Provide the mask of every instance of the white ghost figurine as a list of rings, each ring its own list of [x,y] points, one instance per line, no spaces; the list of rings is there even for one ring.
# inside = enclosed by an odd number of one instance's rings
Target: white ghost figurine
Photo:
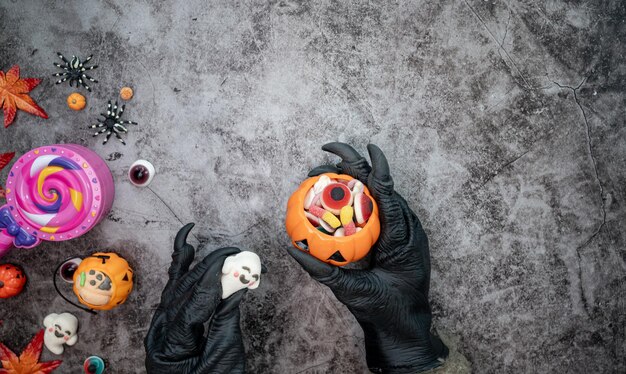
[[[64,349],[63,345],[66,344],[70,346],[74,345],[78,339],[77,331],[78,329],[78,319],[73,315],[69,313],[65,313],[59,314],[53,313],[46,316],[43,323],[45,327],[44,342],[47,349],[54,354],[59,355],[63,353]]]
[[[236,292],[244,288],[255,289],[259,286],[262,269],[261,261],[258,255],[249,251],[243,251],[235,255],[227,257],[224,262],[222,269],[222,275],[221,279],[222,289],[222,300]]]

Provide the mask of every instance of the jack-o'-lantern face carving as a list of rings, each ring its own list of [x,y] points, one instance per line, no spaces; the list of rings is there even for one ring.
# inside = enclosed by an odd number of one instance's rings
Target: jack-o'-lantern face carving
[[[79,293],[79,297],[90,304],[101,306],[106,304],[110,301],[112,294],[112,285],[111,280],[105,273],[92,269],[85,272],[84,270],[79,276],[79,283],[78,287]]]
[[[81,261],[73,274],[73,289],[80,302],[90,308],[100,310],[109,310],[125,302],[133,287],[133,272],[126,260],[114,253],[96,253]]]
[[[360,231],[353,235],[339,237],[326,234],[314,226],[305,214],[304,203],[307,193],[322,176],[317,176],[306,179],[289,199],[286,218],[286,230],[294,246],[321,260],[334,265],[341,266],[360,260],[368,254],[371,248],[376,242],[380,233],[380,223],[377,206],[368,189],[364,186],[363,192],[367,197],[369,203],[368,210],[372,212],[369,218]],[[328,178],[348,182],[354,178],[343,174],[325,173]]]

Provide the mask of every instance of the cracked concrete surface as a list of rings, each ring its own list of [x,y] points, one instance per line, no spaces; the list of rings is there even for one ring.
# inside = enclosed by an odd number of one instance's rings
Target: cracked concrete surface
[[[352,143],[362,152],[369,141],[377,144],[387,153],[398,191],[406,197],[430,235],[432,263],[431,296],[435,326],[454,351],[443,372],[516,373],[522,372],[615,373],[626,371],[626,233],[626,188],[625,66],[626,6],[621,1],[540,1],[536,0],[437,2],[279,1],[8,1],[0,2],[0,69],[20,64],[23,76],[45,78],[31,95],[51,116],[47,121],[19,111],[14,124],[0,133],[0,151],[15,150],[19,155],[38,145],[71,142],[91,147],[106,160],[115,177],[117,198],[109,217],[87,235],[69,242],[43,244],[32,250],[15,250],[3,260],[23,265],[30,279],[25,292],[18,298],[0,301],[0,340],[19,351],[50,312],[75,311],[81,323],[80,342],[65,351],[60,372],[73,373],[90,353],[106,357],[113,373],[143,372],[142,340],[165,281],[173,237],[183,222],[197,222],[191,241],[202,256],[219,247],[233,245],[258,252],[271,270],[258,290],[249,293],[241,308],[249,373],[366,373],[362,332],[349,312],[322,286],[312,281],[285,253],[284,212],[287,199],[312,166],[335,160],[319,150],[322,144],[336,140]],[[136,289],[123,307],[93,316],[75,310],[53,292],[50,275],[54,265],[71,254],[83,254],[93,249],[113,249],[128,258],[137,273]],[[84,111],[71,112],[64,101],[73,88],[54,84],[56,52],[83,57],[94,53],[96,83]],[[86,129],[125,84],[136,90],[123,115],[140,123],[125,136],[127,147],[112,140],[105,146]],[[125,177],[126,170],[138,157],[152,161],[159,172],[148,190],[133,187]]]

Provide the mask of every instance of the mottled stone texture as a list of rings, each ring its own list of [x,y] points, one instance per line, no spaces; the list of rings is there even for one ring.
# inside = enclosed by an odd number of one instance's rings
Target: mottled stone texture
[[[15,150],[19,154],[40,145],[70,141],[90,147],[107,160],[116,181],[117,198],[109,217],[85,237],[67,243],[44,244],[30,251],[16,250],[2,260],[23,264],[31,280],[19,298],[0,302],[0,340],[20,350],[50,312],[75,311],[81,322],[80,341],[64,353],[61,373],[76,373],[82,360],[91,353],[108,358],[112,373],[143,372],[142,340],[164,284],[174,235],[184,222],[197,222],[191,241],[202,256],[221,246],[232,245],[258,252],[270,270],[258,290],[249,293],[242,305],[248,368],[251,373],[362,373],[366,371],[362,332],[351,315],[326,288],[311,280],[284,251],[289,242],[283,227],[286,201],[312,166],[333,160],[319,146],[333,140],[349,142],[363,152],[368,141],[378,144],[388,155],[397,187],[422,220],[431,241],[434,326],[455,349],[455,363],[481,373],[625,373],[626,174],[625,77],[626,8],[623,1],[550,1],[528,0],[376,2],[368,1],[32,1],[4,0],[0,5],[0,69],[19,63],[24,75],[45,78],[32,95],[51,116],[47,121],[20,112],[11,128],[0,130],[0,151]],[[52,266],[71,254],[85,254],[94,249],[112,249],[127,257],[137,271],[137,287],[125,306],[93,316],[75,310],[54,293],[51,281]],[[55,52],[84,57],[93,52],[97,79],[84,112],[71,112],[64,101],[73,88],[53,85]],[[105,146],[86,129],[125,84],[134,88],[136,95],[127,105],[125,117],[141,123],[127,135],[127,147],[113,140]],[[149,190],[132,187],[124,173],[137,157],[151,160],[159,172]]]

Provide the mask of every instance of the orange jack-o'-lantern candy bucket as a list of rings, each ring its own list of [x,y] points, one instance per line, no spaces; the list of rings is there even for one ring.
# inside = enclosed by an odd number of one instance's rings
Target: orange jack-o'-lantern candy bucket
[[[359,181],[348,175],[328,173],[306,179],[292,195],[288,202],[286,218],[286,230],[294,246],[325,262],[340,266],[357,261],[366,256],[379,237],[380,231],[380,223],[377,206],[368,189]]]
[[[133,272],[126,260],[114,253],[103,253],[99,252],[91,255],[80,262],[73,275],[73,290],[80,302],[92,309],[99,310],[109,310],[125,302],[132,290],[133,286]]]
[[[55,289],[60,296],[69,303],[94,315],[96,310],[110,310],[124,303],[132,291],[134,278],[133,270],[125,259],[113,252],[96,252],[84,258],[78,257],[69,258],[60,264],[54,272],[53,281]],[[71,300],[62,293],[57,284],[57,275],[66,282],[73,284],[72,289],[79,302],[89,308],[82,307]]]

